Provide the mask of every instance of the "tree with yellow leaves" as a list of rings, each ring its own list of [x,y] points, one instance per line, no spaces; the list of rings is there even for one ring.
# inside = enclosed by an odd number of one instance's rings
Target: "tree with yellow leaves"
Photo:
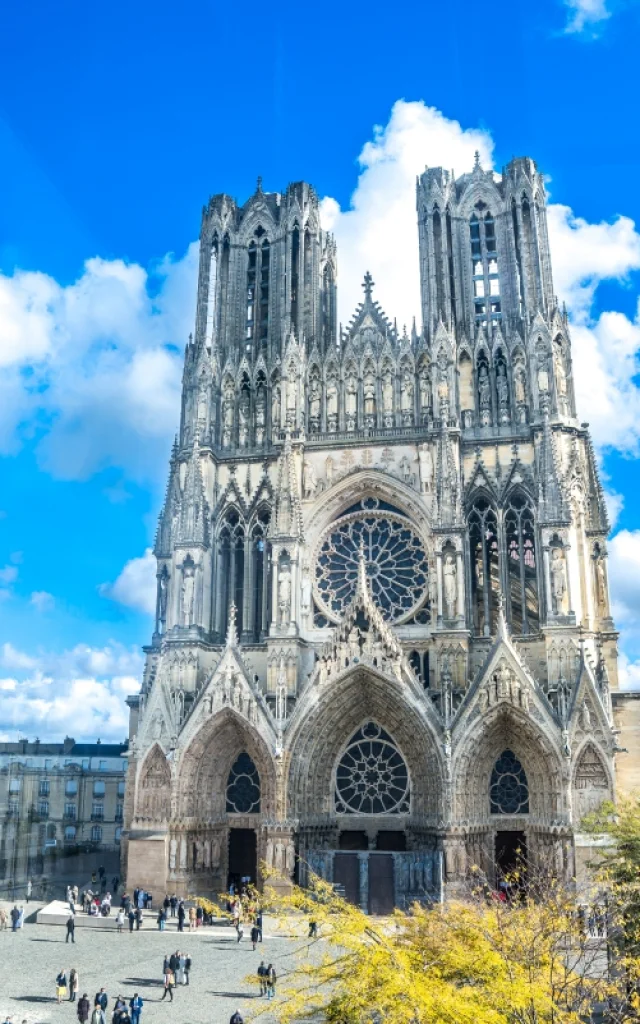
[[[464,898],[430,908],[418,905],[385,919],[373,919],[339,897],[328,883],[315,878],[311,889],[295,888],[290,896],[276,900],[275,893],[264,893],[283,914],[317,922],[319,938],[302,943],[297,964],[280,983],[278,1001],[270,1003],[269,1011],[283,1024],[314,1021],[332,1024],[570,1024],[589,1021],[594,1010],[606,1008],[605,1021],[629,1020],[633,998],[619,974],[610,967],[605,939],[589,933],[590,905],[585,906],[575,888],[558,883],[548,874],[535,878],[512,877],[512,897],[503,903],[480,886],[470,889]],[[588,900],[601,900],[602,893],[589,892]]]

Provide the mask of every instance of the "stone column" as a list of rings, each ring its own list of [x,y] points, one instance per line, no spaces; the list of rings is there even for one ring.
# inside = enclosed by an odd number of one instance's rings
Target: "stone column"
[[[546,610],[546,617],[547,621],[554,615],[553,608],[550,577],[550,565],[549,546],[544,544],[543,551],[543,563],[544,585],[547,609]]]
[[[443,621],[443,581],[442,558],[442,551],[436,551],[436,558],[437,584],[437,622],[438,626],[441,626]]]
[[[359,896],[360,908],[364,913],[368,913],[369,881],[369,856],[368,852],[358,852],[359,870]]]
[[[463,564],[463,558],[461,550],[456,550],[456,570],[457,592],[457,616],[460,621],[464,623],[465,613],[464,601]]]

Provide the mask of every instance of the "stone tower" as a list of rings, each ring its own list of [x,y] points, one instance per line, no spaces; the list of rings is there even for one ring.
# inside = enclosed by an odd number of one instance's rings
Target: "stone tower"
[[[226,195],[215,196],[203,212],[196,329],[186,348],[180,432],[172,452],[167,493],[157,532],[157,613],[141,693],[129,699],[133,723],[124,850],[129,883],[185,892],[220,890],[231,880],[259,879],[262,861],[274,867],[285,886],[314,872],[344,885],[348,897],[375,913],[407,900],[456,891],[473,863],[491,879],[511,865],[517,849],[569,876],[581,865],[580,817],[613,793],[615,742],[609,689],[616,689],[616,635],[610,615],[606,562],[607,517],[587,428],[576,417],[568,323],[553,294],[543,178],[531,159],[514,159],[499,176],[479,166],[459,178],[442,169],[427,169],[416,182],[423,330],[400,333],[375,300],[372,276],[364,274],[363,299],[346,330],[336,331],[336,248],[321,229],[317,197],[310,185],[295,183],[283,194],[258,191],[242,208]]]

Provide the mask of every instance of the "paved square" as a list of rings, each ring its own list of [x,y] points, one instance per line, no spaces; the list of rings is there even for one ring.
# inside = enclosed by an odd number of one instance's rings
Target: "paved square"
[[[109,996],[108,1024],[116,997],[120,993],[127,1002],[136,990],[145,1001],[141,1022],[171,1021],[180,1024],[227,1024],[233,1012],[239,1007],[246,1020],[267,1002],[259,997],[258,985],[246,982],[247,976],[256,970],[262,958],[273,963],[279,976],[291,970],[297,959],[296,951],[305,948],[304,940],[272,934],[278,923],[265,917],[264,941],[253,953],[246,929],[244,939],[238,945],[233,927],[203,927],[193,932],[178,933],[176,923],[170,919],[164,933],[158,931],[154,914],[148,914],[139,933],[96,930],[89,927],[76,927],[74,945],[65,942],[65,927],[39,925],[27,921],[22,930],[12,933],[10,927],[0,933],[0,960],[3,966],[0,988],[0,1021],[11,1015],[14,1024],[46,1022],[76,1024],[76,1004],[67,1001],[57,1006],[54,980],[61,969],[77,968],[80,982],[79,994],[87,993],[92,1005],[96,993],[103,985]],[[189,986],[176,987],[173,1004],[161,1001],[163,957],[177,949],[189,953],[193,962]],[[26,908],[35,912],[36,903]],[[272,1019],[270,1014],[262,1018],[266,1022]]]

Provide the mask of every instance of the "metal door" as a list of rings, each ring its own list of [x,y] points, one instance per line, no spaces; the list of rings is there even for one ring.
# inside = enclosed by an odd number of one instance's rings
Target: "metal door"
[[[336,852],[334,859],[334,876],[333,881],[344,886],[345,894],[346,899],[353,904],[360,905],[360,890],[359,879],[360,875],[359,864],[359,859],[357,854]]]
[[[369,913],[373,915],[384,915],[392,913],[395,905],[394,864],[393,856],[386,854],[379,854],[371,853],[368,860],[369,874]]]

